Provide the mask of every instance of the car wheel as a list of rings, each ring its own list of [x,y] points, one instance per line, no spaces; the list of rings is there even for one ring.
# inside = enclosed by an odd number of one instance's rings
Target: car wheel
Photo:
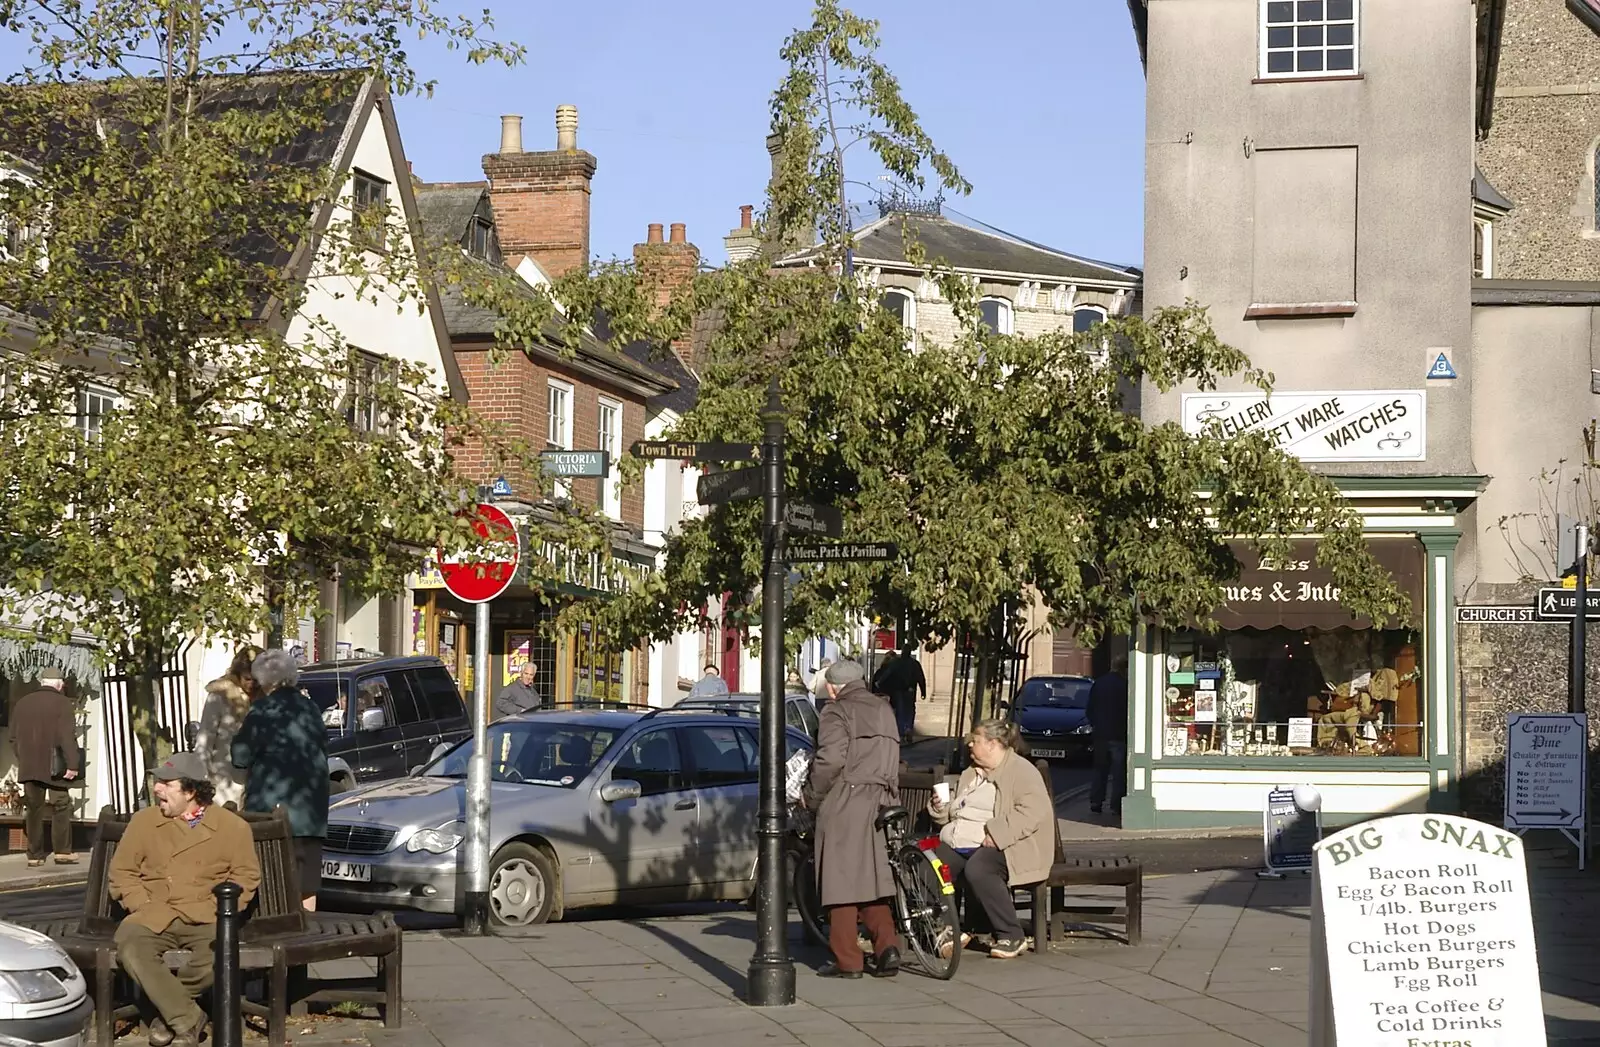
[[[489,901],[491,921],[498,926],[519,927],[546,923],[555,907],[557,889],[555,872],[548,856],[538,849],[525,843],[511,843],[502,848],[493,858],[489,879]]]

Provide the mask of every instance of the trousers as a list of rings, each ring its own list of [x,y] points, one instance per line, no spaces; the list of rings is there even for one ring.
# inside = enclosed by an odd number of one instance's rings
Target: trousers
[[[869,903],[832,906],[828,908],[829,928],[829,946],[839,970],[860,971],[864,969],[864,956],[859,946],[857,934],[858,922],[864,924],[876,954],[880,954],[889,947],[900,947],[888,901],[881,900]]]
[[[1091,808],[1102,808],[1108,797],[1114,807],[1120,803],[1125,793],[1126,756],[1126,741],[1106,741],[1094,740],[1093,745],[1093,768],[1089,800]]]
[[[114,937],[120,965],[143,991],[171,1031],[182,1034],[195,1028],[206,1017],[196,1004],[196,998],[212,984],[216,927],[210,924],[196,925],[175,920],[159,933],[130,920],[124,920],[118,927]],[[163,954],[174,949],[190,950],[190,959],[173,973],[167,966]]]
[[[972,902],[987,920],[987,929],[1000,939],[1017,940],[1025,936],[1016,910],[1008,871],[1003,852],[996,848],[982,847],[964,856],[942,841],[935,851],[951,869],[968,898],[967,913],[968,929],[981,932],[984,928],[979,926]]]
[[[71,831],[72,798],[67,790],[29,781],[24,784],[25,832],[27,844],[27,857],[31,860],[42,860],[50,853],[45,836],[45,808],[49,806],[51,813],[51,834],[49,841],[57,855],[73,855]]]

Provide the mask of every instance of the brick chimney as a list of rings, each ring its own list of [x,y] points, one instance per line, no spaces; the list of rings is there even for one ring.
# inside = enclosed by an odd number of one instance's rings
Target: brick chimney
[[[732,263],[736,263],[754,256],[760,252],[760,240],[753,226],[753,205],[742,205],[740,209],[740,225],[723,238],[728,259]]]
[[[768,234],[772,251],[780,255],[814,246],[819,242],[816,229],[792,229],[773,228],[769,223]],[[771,171],[768,189],[768,199],[772,199],[783,160],[783,139],[775,133],[766,136],[766,144],[771,162]]]
[[[556,108],[556,149],[529,153],[522,150],[522,117],[514,115],[502,116],[500,152],[483,156],[483,169],[488,179],[498,237],[507,263],[513,266],[522,254],[530,255],[551,278],[589,263],[591,184],[596,167],[596,157],[577,148],[578,111],[574,105],[561,105]]]
[[[685,223],[671,223],[668,241],[662,241],[662,224],[652,223],[647,226],[647,241],[635,245],[633,251],[634,260],[642,279],[653,286],[658,307],[664,307],[678,291],[690,282],[699,267],[700,255],[696,246],[687,241]]]

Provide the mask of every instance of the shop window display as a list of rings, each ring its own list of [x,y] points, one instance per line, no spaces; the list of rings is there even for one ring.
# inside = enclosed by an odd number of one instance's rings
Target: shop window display
[[[1424,731],[1417,635],[1409,630],[1337,629],[1242,628],[1210,635],[1191,630],[1171,635],[1166,648],[1163,681],[1165,715],[1164,756],[1281,756],[1420,757]]]

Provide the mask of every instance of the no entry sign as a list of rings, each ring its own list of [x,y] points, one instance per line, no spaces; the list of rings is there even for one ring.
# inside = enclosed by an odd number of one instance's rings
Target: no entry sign
[[[436,554],[439,569],[447,590],[463,602],[476,604],[493,600],[509,586],[516,572],[520,556],[518,535],[514,524],[503,511],[490,504],[477,504],[471,526],[483,543],[476,549],[448,556]]]

